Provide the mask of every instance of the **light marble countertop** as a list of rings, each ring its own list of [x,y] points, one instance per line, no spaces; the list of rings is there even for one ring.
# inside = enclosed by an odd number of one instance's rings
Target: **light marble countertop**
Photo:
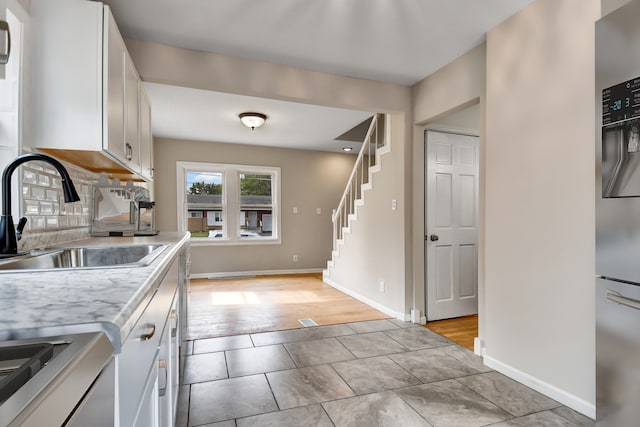
[[[59,245],[61,247],[94,246],[118,246],[138,244],[168,244],[166,248],[149,266],[49,271],[28,270],[0,273],[0,341],[17,339],[34,338],[98,331],[105,331],[117,349],[129,334],[137,319],[130,319],[135,311],[151,294],[170,266],[170,262],[189,240],[188,234],[161,233],[156,236],[144,237],[97,237]]]

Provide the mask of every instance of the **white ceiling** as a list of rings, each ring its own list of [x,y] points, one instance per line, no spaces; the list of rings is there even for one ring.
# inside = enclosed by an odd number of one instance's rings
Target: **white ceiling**
[[[153,107],[153,135],[170,138],[270,146],[299,149],[342,152],[343,147],[357,148],[357,143],[333,140],[338,136],[370,117],[372,113],[336,108],[331,108],[260,98],[165,85],[146,82],[145,86]],[[239,113],[254,111],[267,113],[267,120],[265,125],[252,131],[240,122]]]
[[[119,27],[125,37],[330,73],[407,85],[414,84],[484,41],[486,32],[534,0],[210,0],[102,0],[111,7]],[[247,136],[237,124],[222,119],[232,113],[230,109],[219,111],[221,126],[214,129],[209,125],[212,116],[199,114],[196,106],[182,101],[181,111],[174,116],[165,112],[178,110],[175,99],[162,95],[171,91],[156,88],[152,98],[154,135],[190,139],[223,140],[255,144],[272,144],[293,128],[268,131],[272,123],[294,123],[293,117],[301,117],[295,112],[310,107],[292,103],[277,103],[280,109],[277,114],[265,109],[260,111],[275,117],[266,126]],[[329,139],[322,142],[310,130],[296,135],[296,139],[307,149],[318,143],[327,148],[332,139],[343,132],[344,121],[332,122],[333,110],[325,114],[313,111],[328,120],[323,128]],[[245,109],[247,99],[237,99],[236,106]],[[208,101],[218,106],[217,98],[220,94],[211,94]],[[359,123],[359,115],[354,111],[352,127]],[[186,100],[195,94],[185,93],[178,96]],[[184,118],[192,118],[188,126],[184,124]]]

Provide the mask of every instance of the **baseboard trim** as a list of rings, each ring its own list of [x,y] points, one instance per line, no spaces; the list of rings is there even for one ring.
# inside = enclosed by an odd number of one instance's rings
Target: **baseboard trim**
[[[596,410],[595,405],[588,402],[559,388],[537,378],[489,356],[485,352],[483,358],[485,365],[547,396],[577,411],[590,418],[595,419]]]
[[[228,272],[202,273],[190,274],[191,279],[223,278],[240,277],[250,277],[264,275],[272,275],[295,274],[322,273],[323,269],[321,267],[316,269],[308,269],[286,270],[264,270],[250,271]]]
[[[366,297],[363,296],[331,280],[324,276],[323,280],[325,283],[346,294],[376,309],[390,316],[403,321],[410,321],[410,315],[400,312],[395,311]]]
[[[480,338],[481,337],[474,337],[474,354],[479,355],[477,356],[482,356],[483,352],[482,341]]]

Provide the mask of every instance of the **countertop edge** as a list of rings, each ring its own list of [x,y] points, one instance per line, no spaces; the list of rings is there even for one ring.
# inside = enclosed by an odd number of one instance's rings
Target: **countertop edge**
[[[94,313],[82,322],[78,317],[73,322],[61,323],[50,322],[41,319],[36,309],[31,310],[26,321],[17,322],[21,327],[13,327],[10,319],[0,319],[0,341],[37,338],[101,331],[107,335],[118,353],[122,345],[131,332],[138,319],[148,304],[157,288],[177,256],[189,243],[189,232],[182,235],[178,233],[160,233],[157,237],[107,238],[96,237],[73,242],[74,246],[79,245],[89,246],[97,244],[102,245],[130,245],[160,242],[169,246],[152,263],[144,267],[118,268],[118,274],[129,273],[132,277],[144,275],[144,279],[137,278],[137,283],[133,283],[128,287],[129,291],[123,292],[126,298],[121,295],[117,308],[110,307],[111,314]],[[95,269],[83,275],[85,281],[94,275],[108,276],[114,269]],[[10,280],[24,280],[24,275],[34,273],[25,272],[23,273],[14,273],[4,276]],[[94,292],[109,292],[105,284],[93,287]],[[47,272],[45,277],[53,277],[57,274],[68,274],[68,272]],[[58,245],[64,247],[69,243]],[[22,310],[27,310],[33,307],[27,307]]]

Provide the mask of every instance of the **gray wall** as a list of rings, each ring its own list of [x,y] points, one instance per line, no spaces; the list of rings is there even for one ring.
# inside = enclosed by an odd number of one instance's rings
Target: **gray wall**
[[[285,271],[326,268],[326,263],[331,255],[332,243],[331,212],[337,205],[354,163],[355,155],[314,151],[271,148],[211,142],[187,141],[155,138],[154,143],[155,165],[156,173],[155,184],[157,208],[157,226],[162,231],[177,231],[176,161],[187,161],[238,164],[281,167],[282,244],[256,245],[192,246],[192,274],[201,275],[224,272]],[[299,262],[291,261],[294,254],[299,256]],[[315,211],[318,207],[323,211],[319,216]],[[298,214],[293,214],[293,207],[298,207]]]
[[[600,0],[538,0],[489,32],[486,45],[471,51],[413,87],[414,131],[414,230],[419,230],[424,221],[423,152],[422,126],[479,99],[481,116],[480,149],[481,156],[479,254],[479,335],[485,360],[491,366],[591,416],[595,415],[594,308],[594,109],[594,23],[600,16]],[[416,301],[423,300],[424,266],[423,242],[414,239],[414,270]]]
[[[524,377],[525,373],[539,380],[541,385],[560,389],[556,399],[571,398],[573,404],[591,415],[595,414],[594,296],[595,254],[595,199],[594,178],[595,168],[594,23],[600,16],[600,0],[538,0],[510,19],[490,31],[487,36],[486,164],[485,333],[486,356],[511,375]]]

